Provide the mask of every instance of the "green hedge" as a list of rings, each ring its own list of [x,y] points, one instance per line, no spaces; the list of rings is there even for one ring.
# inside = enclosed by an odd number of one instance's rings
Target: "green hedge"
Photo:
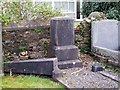
[[[91,12],[96,12],[94,11],[103,12],[105,15],[106,13],[107,18],[109,19],[113,19],[120,20],[120,11],[119,13],[120,9],[120,6],[119,8],[120,2],[83,2],[82,13],[83,17],[87,17]]]

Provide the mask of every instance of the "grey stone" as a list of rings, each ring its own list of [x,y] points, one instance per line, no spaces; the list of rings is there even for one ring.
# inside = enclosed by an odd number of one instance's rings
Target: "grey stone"
[[[77,59],[75,60],[64,61],[58,62],[58,68],[63,69],[73,68],[82,67],[82,61],[81,61]]]
[[[119,47],[118,42],[118,21],[114,20],[103,20],[99,21],[93,21],[92,24],[92,45],[95,46],[103,47],[109,49],[115,50],[118,49],[118,45]]]
[[[92,67],[92,71],[95,72],[104,70],[103,69],[103,68],[99,63],[95,63]]]
[[[117,66],[120,66],[119,63],[119,45],[120,47],[119,38],[120,32],[118,28],[119,28],[119,21],[115,20],[102,20],[98,21],[93,21],[92,24],[92,30],[91,35],[92,33],[92,39],[91,39],[92,41],[91,48],[94,53],[101,55],[105,57],[109,60],[109,59],[113,61],[114,62],[113,66],[114,64],[115,66],[117,61]]]
[[[50,24],[50,29],[51,41],[52,45],[58,46],[73,45],[74,43],[74,29],[73,31],[74,27],[73,26],[74,20],[70,18],[52,18]]]
[[[15,41],[7,40],[6,39],[5,44],[13,44],[14,42]]]
[[[48,58],[44,58],[42,59],[29,60],[17,61],[11,61],[4,63],[4,72],[20,73],[27,74],[32,74],[47,75],[51,75],[52,76],[54,74],[54,77],[57,77],[61,75],[61,73],[59,71],[58,66],[57,68],[58,65],[56,61],[57,61],[57,58],[52,58],[46,59]],[[57,71],[58,74],[55,74],[56,73],[52,71]],[[58,76],[55,76],[56,75]]]

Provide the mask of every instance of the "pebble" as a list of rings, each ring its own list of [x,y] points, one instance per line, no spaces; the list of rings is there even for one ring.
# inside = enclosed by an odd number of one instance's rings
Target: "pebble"
[[[115,81],[102,75],[98,72],[93,72],[89,70],[91,69],[81,68],[73,68],[69,69],[65,69],[61,71],[65,72],[67,73],[62,76],[64,77],[60,77],[56,79],[65,85],[69,88],[118,88],[118,83]]]

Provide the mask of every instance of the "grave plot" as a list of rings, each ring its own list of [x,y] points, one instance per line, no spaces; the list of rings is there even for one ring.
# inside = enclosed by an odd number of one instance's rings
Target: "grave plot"
[[[26,28],[21,27],[17,28],[11,28],[15,31],[14,32],[9,30],[9,33],[5,32],[3,34],[3,41],[5,49],[5,54],[8,53],[15,57],[10,57],[11,61],[5,62],[4,65],[4,70],[5,72],[22,73],[46,75],[50,75],[54,78],[61,76],[62,76],[62,71],[61,73],[60,69],[73,68],[78,67],[82,67],[82,63],[78,58],[78,49],[74,44],[74,30],[73,28],[74,20],[70,18],[62,17],[51,18],[50,29],[50,44],[48,48],[48,57],[50,58],[43,58],[44,56],[44,54],[42,58],[36,56],[38,54],[33,54],[35,55],[32,59],[29,55],[30,52],[34,52],[35,51],[40,55],[41,55],[40,51],[44,51],[44,49],[41,50],[39,47],[40,44],[43,43],[41,40],[40,36],[45,33],[40,33],[44,31],[42,31],[38,25],[37,30],[23,31],[27,29],[28,29],[29,26]],[[16,48],[20,45],[25,46],[27,46],[27,48],[22,47]],[[19,30],[17,33],[16,30],[19,29]],[[29,46],[29,45],[34,45],[30,47]],[[9,38],[5,36],[7,36],[8,34]],[[3,28],[6,29],[10,29],[8,28]],[[8,50],[11,49],[12,47],[12,50]],[[7,34],[7,35],[4,34],[8,33]],[[37,47],[36,45],[37,42]],[[12,36],[13,34],[13,38]],[[16,43],[17,41],[17,45]],[[19,49],[21,50],[18,50]],[[15,60],[12,60],[13,59]]]
[[[100,55],[107,58],[110,63],[116,65],[116,66],[120,66],[119,61],[119,46],[120,48],[119,38],[120,32],[118,28],[119,26],[118,21],[114,20],[103,20],[99,21],[94,21],[92,24],[92,43],[91,48],[92,46],[92,51],[96,54]]]

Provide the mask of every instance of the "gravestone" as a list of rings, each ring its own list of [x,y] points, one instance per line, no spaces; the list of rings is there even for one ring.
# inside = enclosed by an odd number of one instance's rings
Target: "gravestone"
[[[106,61],[107,59],[109,63],[114,65],[116,66],[120,66],[119,61],[119,50],[120,52],[119,48],[120,46],[119,37],[120,33],[119,28],[119,21],[115,20],[102,20],[98,21],[93,21],[92,24],[91,34],[92,36],[92,43],[91,48],[95,55],[96,54],[100,55],[105,58],[106,58]]]
[[[119,34],[118,29],[118,21],[116,20],[103,20],[99,21],[94,21],[92,24],[92,44],[93,48],[95,46],[97,46],[113,50],[118,50],[119,45],[118,40],[118,34],[119,36],[118,32]]]
[[[58,66],[61,70],[62,69],[77,67],[81,67],[82,64],[80,60],[78,60],[78,49],[74,44],[74,20],[70,18],[66,17],[55,17],[51,19],[50,26],[50,32],[51,40],[50,44],[49,57],[57,57],[58,59]]]
[[[2,74],[2,26],[0,21],[0,74]]]

